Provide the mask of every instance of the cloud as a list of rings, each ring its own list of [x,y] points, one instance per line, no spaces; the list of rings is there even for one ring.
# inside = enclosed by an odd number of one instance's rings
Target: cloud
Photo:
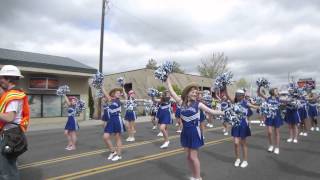
[[[134,0],[111,0],[106,18],[104,49],[104,73],[111,73],[144,67],[148,58],[154,58],[161,62],[168,59],[177,60],[188,73],[197,74],[196,68],[201,59],[209,58],[212,52],[224,52],[229,58],[229,68],[235,75],[237,79],[244,77],[249,80],[253,80],[260,76],[265,76],[276,84],[287,83],[288,73],[297,77],[308,77],[319,78],[319,62],[320,54],[318,47],[320,40],[320,4],[315,0],[303,2],[298,0],[282,0],[262,1],[246,0],[242,1],[236,0],[217,1],[211,0],[174,0]],[[5,0],[0,2],[0,34],[1,38],[0,47],[71,57],[93,67],[98,68],[101,8],[101,0],[50,0],[46,1],[36,0],[29,0],[27,4],[20,0]]]

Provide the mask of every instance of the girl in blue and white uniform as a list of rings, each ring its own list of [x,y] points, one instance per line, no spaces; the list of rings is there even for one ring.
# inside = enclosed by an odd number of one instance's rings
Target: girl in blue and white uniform
[[[278,90],[277,88],[271,88],[269,92],[270,96],[268,97],[264,95],[266,94],[261,93],[261,87],[258,87],[257,94],[261,97],[265,99],[267,103],[272,105],[276,111],[274,115],[270,117],[266,117],[265,124],[267,126],[268,136],[269,143],[268,152],[274,152],[275,154],[279,154],[280,152],[279,145],[280,147],[280,127],[283,125],[283,121],[281,116],[280,107],[280,102]],[[275,141],[274,143],[273,138]],[[273,136],[274,133],[274,137]]]
[[[68,112],[68,118],[67,122],[65,126],[65,135],[66,135],[68,140],[68,144],[66,148],[65,149],[69,151],[74,150],[76,150],[77,134],[75,133],[79,130],[79,126],[78,123],[76,119],[76,108],[77,98],[73,96],[69,97],[68,97],[65,95],[64,94],[65,101],[68,107],[67,114]]]
[[[234,140],[235,153],[236,157],[236,161],[234,162],[234,166],[237,167],[246,168],[248,165],[248,149],[246,137],[251,136],[251,131],[249,126],[248,117],[248,109],[251,108],[256,109],[260,108],[251,104],[245,100],[245,93],[244,91],[240,89],[236,91],[235,98],[234,100],[231,99],[228,93],[227,87],[225,87],[225,93],[228,100],[233,103],[237,103],[245,109],[247,113],[247,116],[240,120],[240,125],[238,126],[233,126],[231,130],[231,135],[233,136]],[[240,147],[242,148],[243,154],[243,161],[241,164],[240,155]]]
[[[104,129],[104,133],[103,138],[110,151],[110,154],[107,159],[113,161],[117,161],[122,159],[122,145],[121,134],[126,131],[124,124],[124,123],[121,117],[121,106],[122,104],[120,100],[121,94],[122,96],[123,89],[119,88],[113,88],[108,94],[104,88],[103,91],[104,95],[107,100],[108,100],[109,104],[109,116],[110,116],[106,125]],[[114,147],[111,140],[111,136],[112,134],[115,138],[116,146]]]
[[[160,133],[163,135],[164,141],[162,145],[160,147],[161,149],[168,148],[169,144],[170,144],[169,137],[168,133],[167,126],[173,123],[171,114],[172,112],[170,100],[170,94],[168,91],[164,91],[161,96],[161,98],[159,102],[159,106],[156,117],[157,117],[160,130],[160,132],[158,136],[161,136]],[[153,97],[153,101],[158,101],[154,99]]]
[[[127,99],[126,106],[125,120],[127,121],[127,124],[129,136],[126,140],[126,141],[130,142],[134,142],[135,140],[134,134],[136,133],[135,126],[135,121],[137,118],[135,110],[136,104],[135,96],[135,92],[132,90],[130,90],[127,97],[126,93],[124,91],[125,98]]]
[[[198,149],[204,145],[203,135],[200,129],[200,109],[212,115],[220,115],[225,114],[220,111],[216,111],[209,108],[201,102],[197,101],[198,95],[198,85],[192,83],[183,90],[181,98],[176,94],[172,86],[171,81],[169,76],[167,83],[170,93],[177,103],[181,105],[181,117],[183,125],[180,141],[182,146],[185,150],[187,154],[187,160],[192,173],[191,180],[201,180],[200,171],[200,163],[198,155]]]
[[[307,102],[305,97],[301,96],[303,97],[299,97],[300,107],[299,105],[298,111],[301,122],[300,123],[300,134],[298,135],[303,136],[308,136],[306,125],[306,121],[308,118]]]
[[[294,94],[294,90],[291,88],[289,88],[289,97],[287,100],[286,108],[285,121],[288,125],[289,131],[289,139],[287,139],[288,144],[289,143],[293,142],[294,143],[298,143],[298,125],[301,121],[298,110],[297,99],[296,95]]]
[[[311,120],[311,126],[312,126],[310,130],[313,131],[319,131],[318,122],[317,124],[318,110],[318,102],[317,104],[319,97],[316,96],[315,93],[310,93],[308,97],[308,104],[307,102],[308,109],[308,113]]]
[[[153,101],[150,109],[151,113],[150,112],[151,119],[151,123],[152,121],[153,126],[152,130],[156,130],[157,128],[156,117],[158,110],[158,103],[155,101]]]

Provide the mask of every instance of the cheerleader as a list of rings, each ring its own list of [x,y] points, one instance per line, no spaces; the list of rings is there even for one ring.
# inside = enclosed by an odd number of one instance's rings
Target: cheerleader
[[[170,92],[172,96],[181,107],[181,116],[183,127],[180,140],[182,146],[185,150],[187,154],[187,159],[189,167],[192,173],[191,180],[201,180],[200,171],[200,163],[198,155],[198,149],[204,145],[203,135],[200,129],[200,109],[212,115],[223,115],[224,113],[220,111],[216,111],[209,108],[205,105],[197,100],[198,96],[197,93],[198,89],[198,85],[193,83],[184,88],[181,98],[176,94],[172,86],[171,82],[170,77],[166,81]]]
[[[234,164],[235,168],[236,167],[246,168],[248,165],[248,150],[246,138],[251,135],[251,131],[250,129],[248,120],[246,115],[246,117],[240,120],[240,125],[238,126],[233,126],[231,130],[231,134],[234,138],[234,143],[236,160]],[[227,87],[226,86],[225,93],[226,91],[226,96],[228,100],[234,103],[237,103],[248,111],[249,108],[252,108],[257,109],[258,107],[251,104],[245,100],[245,92],[241,89],[237,90],[236,92],[234,101],[231,99],[228,93]],[[240,155],[240,146],[241,146],[243,153],[243,161],[241,164]]]
[[[298,111],[298,107],[296,103],[294,101],[298,100],[297,99],[295,93],[294,95],[294,90],[293,88],[289,88],[289,99],[287,100],[286,107],[285,120],[288,125],[289,131],[289,137],[287,140],[288,143],[294,142],[292,143],[298,143],[298,124],[301,122]],[[289,100],[291,101],[288,101]]]
[[[312,126],[310,130],[313,131],[319,131],[319,128],[317,122],[317,118],[318,114],[317,105],[318,97],[316,97],[315,93],[310,93],[307,100],[308,100],[307,107],[308,105],[308,113],[311,120],[311,124]]]
[[[180,105],[176,103],[176,107],[175,116],[177,123],[177,131],[175,132],[180,133],[182,132],[182,121],[180,115],[181,109]]]
[[[152,130],[156,130],[157,128],[156,119],[156,115],[158,111],[158,103],[155,101],[153,101],[151,107],[151,111],[150,115],[151,117],[151,121],[153,125]]]
[[[125,131],[125,127],[122,119],[121,118],[121,104],[122,104],[120,100],[121,94],[121,93],[125,91],[121,88],[116,88],[112,89],[108,94],[104,88],[103,87],[103,92],[105,97],[108,101],[109,103],[109,118],[104,129],[104,133],[103,138],[105,143],[109,149],[110,150],[110,154],[107,159],[113,161],[117,161],[122,159],[122,153],[121,155],[122,145],[121,134]],[[114,147],[111,140],[111,136],[112,134],[115,138],[116,146]]]
[[[164,143],[160,146],[161,149],[168,148],[169,144],[170,144],[168,132],[167,127],[168,125],[173,123],[171,115],[171,111],[170,94],[168,91],[164,91],[161,96],[160,101],[157,100],[153,98],[151,99],[155,102],[159,102],[159,106],[156,117],[157,117],[160,130],[160,133],[157,135],[160,136],[162,135],[164,139]]]
[[[206,115],[200,108],[200,128],[203,133],[205,129],[205,125]],[[203,103],[204,103],[202,96],[203,92],[198,91],[200,92],[198,92],[198,97],[197,101]],[[203,138],[205,138],[204,135]]]
[[[137,118],[135,110],[134,112],[135,105],[136,107],[135,96],[135,92],[132,90],[131,89],[128,93],[128,95],[124,92],[125,97],[127,100],[126,110],[125,115],[125,119],[127,122],[127,124],[129,136],[126,140],[128,142],[134,142],[135,140],[134,134],[136,133],[135,126],[135,121]]]
[[[303,136],[308,136],[306,125],[306,121],[308,118],[307,106],[307,102],[305,97],[301,96],[300,98],[299,96],[300,105],[298,109],[299,116],[301,121],[300,124],[300,134],[298,135]]]
[[[268,117],[267,116],[264,123],[267,127],[269,144],[268,151],[268,152],[272,152],[275,154],[279,154],[280,152],[279,148],[280,142],[280,128],[283,124],[283,121],[281,116],[280,107],[280,102],[278,90],[277,88],[271,88],[269,92],[270,96],[268,97],[263,93],[261,93],[261,88],[259,85],[257,92],[258,96],[259,96],[265,99],[268,104],[270,104],[275,107],[276,111],[274,116]],[[274,139],[275,142],[273,142],[273,137]],[[273,136],[274,133],[274,138]]]
[[[65,134],[68,140],[68,144],[66,148],[65,149],[69,151],[76,150],[77,135],[76,132],[77,131],[79,130],[79,126],[77,121],[76,118],[76,110],[77,98],[73,96],[69,97],[68,98],[65,94],[64,97],[66,104],[68,107],[67,111],[68,115],[68,119],[66,124],[65,127]]]
[[[223,124],[223,132],[224,136],[228,136],[229,135],[228,130],[228,123],[224,121],[223,120],[222,126]],[[220,101],[220,108],[221,110],[221,106],[222,106],[228,103],[228,100],[226,96],[224,95],[223,95]],[[224,117],[219,117],[222,118]]]

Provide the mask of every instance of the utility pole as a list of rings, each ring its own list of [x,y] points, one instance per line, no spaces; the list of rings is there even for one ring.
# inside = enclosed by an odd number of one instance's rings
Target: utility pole
[[[99,72],[102,73],[103,73],[103,52],[104,36],[104,31],[105,15],[105,11],[107,6],[109,2],[108,0],[102,0],[102,11],[101,22],[100,39],[100,46],[99,63]],[[100,97],[98,101],[97,114],[97,118],[100,119],[101,117],[101,99]]]

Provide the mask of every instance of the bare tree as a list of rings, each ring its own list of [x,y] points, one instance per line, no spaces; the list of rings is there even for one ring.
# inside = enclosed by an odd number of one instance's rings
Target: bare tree
[[[180,73],[184,73],[185,72],[181,67],[181,66],[178,62],[174,61],[173,62],[173,72]]]
[[[151,58],[150,60],[149,58],[147,65],[146,63],[146,68],[149,69],[157,69],[158,68],[156,60],[155,60]]]
[[[213,53],[211,58],[209,59],[201,60],[201,65],[198,65],[198,70],[200,74],[200,75],[211,78],[214,78],[220,74],[221,74],[227,71],[228,59],[228,57],[224,55],[223,51],[222,53]]]

